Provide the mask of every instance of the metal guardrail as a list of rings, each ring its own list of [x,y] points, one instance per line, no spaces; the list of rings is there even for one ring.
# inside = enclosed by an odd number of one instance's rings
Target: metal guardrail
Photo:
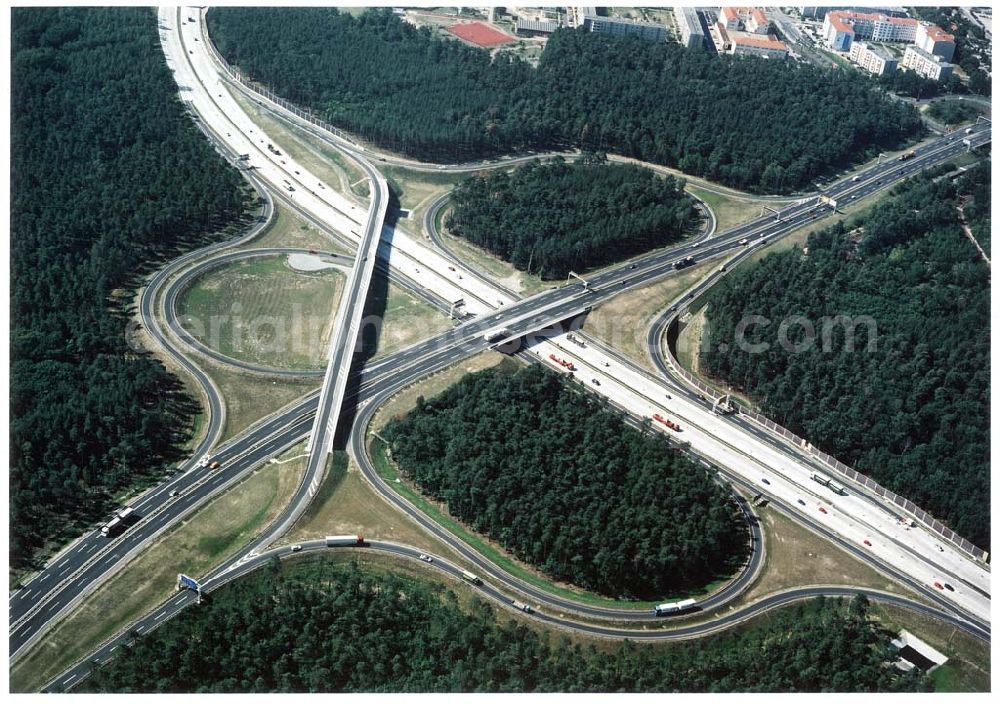
[[[776,434],[808,451],[828,468],[854,483],[861,485],[872,492],[894,504],[930,530],[981,562],[986,563],[989,553],[980,548],[958,534],[908,499],[889,490],[830,455],[815,448],[806,440],[800,437],[761,414],[747,407],[735,399],[731,399],[738,412]],[[676,359],[669,344],[666,347],[666,357],[675,374],[691,386],[706,394],[717,395],[718,391],[702,381],[682,367]],[[678,325],[677,317],[668,326],[672,328]]]

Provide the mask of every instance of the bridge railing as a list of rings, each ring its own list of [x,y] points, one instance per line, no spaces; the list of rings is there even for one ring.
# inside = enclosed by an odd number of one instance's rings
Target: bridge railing
[[[763,415],[735,399],[731,399],[738,412],[776,434],[806,450],[829,469],[849,481],[863,486],[870,491],[897,506],[931,531],[983,563],[988,559],[989,553],[959,535],[929,513],[908,499],[889,490],[830,455],[815,448],[807,441]],[[690,386],[707,396],[717,396],[718,391],[682,367],[674,356],[671,346],[666,344],[666,358],[675,375],[681,378]],[[670,324],[670,328],[675,328],[679,325],[676,317]],[[667,338],[672,332],[669,328]]]

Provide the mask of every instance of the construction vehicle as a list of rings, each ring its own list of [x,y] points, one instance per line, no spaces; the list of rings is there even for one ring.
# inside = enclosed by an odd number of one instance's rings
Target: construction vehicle
[[[661,423],[670,429],[676,432],[680,432],[681,430],[680,426],[672,421],[664,418],[661,414],[657,413],[653,415],[653,419]]]
[[[550,359],[570,371],[576,371],[575,365],[571,362],[567,360],[563,360],[551,353],[549,356]]]

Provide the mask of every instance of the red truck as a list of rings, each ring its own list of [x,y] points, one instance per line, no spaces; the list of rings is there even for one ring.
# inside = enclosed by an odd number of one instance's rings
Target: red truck
[[[550,359],[570,371],[576,371],[575,365],[571,362],[567,360],[563,360],[553,354],[549,354]]]
[[[680,432],[681,430],[680,426],[672,421],[665,418],[660,414],[658,413],[653,415],[653,419],[661,423],[670,429],[676,432]]]

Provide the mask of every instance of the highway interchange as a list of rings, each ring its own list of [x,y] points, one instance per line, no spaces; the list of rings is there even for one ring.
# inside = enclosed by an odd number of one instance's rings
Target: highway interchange
[[[564,602],[501,571],[398,496],[375,472],[364,441],[369,420],[381,402],[424,376],[487,348],[482,332],[500,326],[511,329],[511,338],[524,338],[519,356],[544,360],[552,353],[570,357],[588,371],[579,373],[582,382],[640,420],[658,408],[681,420],[685,440],[729,481],[758,492],[763,457],[774,470],[768,490],[785,512],[934,601],[938,609],[903,599],[910,607],[928,611],[988,639],[988,573],[952,548],[938,554],[926,532],[853,519],[845,510],[879,514],[870,497],[852,496],[843,508],[846,518],[828,525],[798,509],[794,498],[808,491],[812,510],[814,498],[832,505],[830,497],[794,478],[793,469],[813,466],[804,452],[788,446],[745,419],[715,417],[703,401],[672,379],[657,378],[580,332],[585,348],[566,342],[564,320],[583,322],[589,308],[619,293],[672,275],[671,262],[689,254],[700,260],[729,255],[734,261],[754,251],[739,244],[739,239],[771,240],[804,224],[823,212],[815,198],[807,198],[782,210],[779,221],[769,216],[717,235],[711,230],[705,237],[588,276],[588,288],[574,283],[522,300],[479,275],[393,230],[377,251],[395,273],[443,308],[448,301],[464,298],[474,318],[449,331],[380,360],[368,361],[355,375],[357,383],[342,393],[350,404],[361,400],[349,436],[350,452],[374,487],[478,567],[487,581],[483,593],[509,604],[511,592],[543,608],[535,616],[611,636],[673,638],[688,631],[638,631],[560,619],[558,612],[589,617],[649,621],[650,615],[633,609],[588,611],[583,605]],[[133,502],[143,519],[134,529],[110,543],[97,532],[82,537],[11,597],[11,658],[41,637],[46,628],[159,534],[259,464],[309,435],[316,424],[317,394],[311,394],[261,422],[213,453],[224,466],[212,474],[196,467],[202,455],[217,439],[224,407],[210,380],[185,357],[196,344],[190,339],[171,339],[158,328],[152,296],[143,298],[142,313],[146,329],[197,377],[210,400],[210,431],[182,472]],[[366,250],[383,230],[380,217],[362,217],[350,203],[337,201],[324,186],[314,202],[283,184],[313,182],[307,171],[286,157],[276,160],[254,142],[252,122],[231,98],[226,110],[202,107],[209,92],[204,82],[219,74],[203,42],[183,42],[182,31],[200,32],[204,23],[182,23],[182,12],[161,11],[165,48],[182,85],[203,84],[189,95],[207,132],[231,155],[256,149],[250,178],[262,193],[273,192],[298,212],[346,236],[365,224]],[[269,548],[305,508],[323,468],[317,459],[281,519],[237,556],[213,571],[204,582],[213,588],[287,551],[287,547]],[[824,192],[840,201],[867,196],[900,180],[900,163],[891,160],[860,172],[858,183],[845,178]],[[941,163],[964,149],[958,132],[926,146],[903,167],[909,173]],[[956,573],[955,583],[967,584],[956,604],[929,590],[927,572]],[[139,623],[148,629],[163,622],[192,599],[184,591]],[[876,555],[859,549],[860,537],[870,532],[885,536]],[[674,302],[677,308],[713,284],[721,271]],[[84,675],[75,670],[51,682],[52,689],[70,686]],[[370,541],[372,548],[408,555],[413,549]],[[207,251],[201,250],[168,267],[171,276]],[[977,145],[990,141],[988,126],[980,126],[971,137]],[[360,164],[368,163],[356,149],[330,139]],[[926,549],[931,563],[913,570],[914,555]],[[737,612],[745,617],[775,604],[762,602]],[[352,307],[360,311],[365,285],[357,284]],[[154,291],[169,278],[163,271],[149,283]],[[458,569],[438,557],[434,564],[445,571]],[[237,245],[231,241],[208,249],[218,253]],[[176,282],[162,298],[176,302]],[[241,244],[256,236],[260,224],[237,242]],[[218,254],[212,265],[240,255]],[[115,641],[105,645],[99,659],[110,653]],[[173,302],[161,311],[170,320]],[[343,354],[332,364],[344,369]],[[396,245],[402,244],[406,255],[398,256]],[[735,431],[735,440],[718,440]],[[187,75],[180,69],[189,55]],[[587,382],[600,378],[599,388]]]

